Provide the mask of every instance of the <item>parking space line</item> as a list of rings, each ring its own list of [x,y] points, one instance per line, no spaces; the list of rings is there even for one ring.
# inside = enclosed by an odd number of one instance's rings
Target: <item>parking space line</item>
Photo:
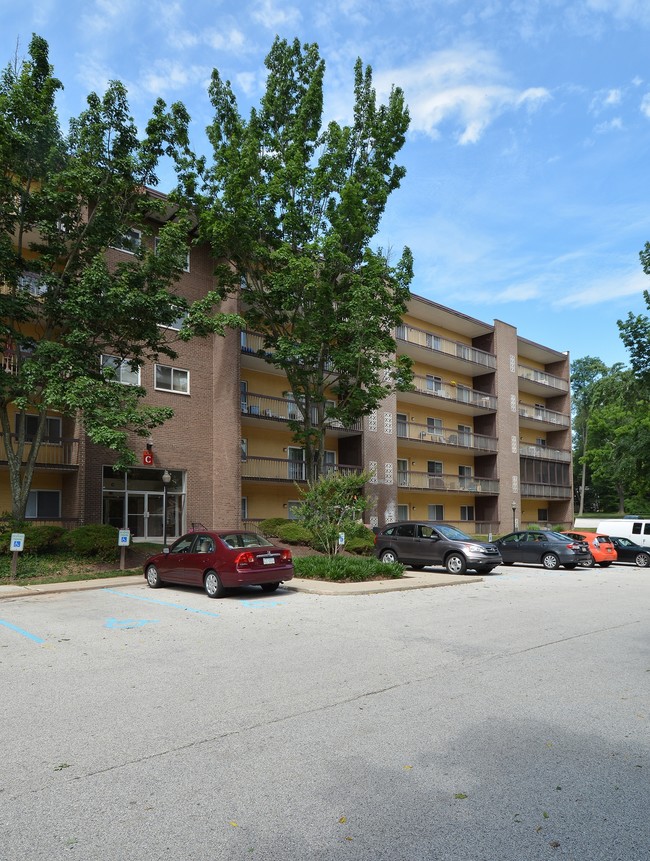
[[[139,601],[161,606],[169,607],[183,610],[188,612],[211,617],[218,618],[220,614],[200,609],[194,608],[184,605],[136,595],[109,588],[101,590],[109,593]]]
[[[1,625],[16,633],[17,633],[38,644],[43,644],[47,641],[22,629],[4,620],[0,619],[0,625]]]

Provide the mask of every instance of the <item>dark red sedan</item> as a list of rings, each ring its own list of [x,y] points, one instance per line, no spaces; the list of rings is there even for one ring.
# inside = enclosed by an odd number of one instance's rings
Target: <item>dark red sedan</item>
[[[210,598],[223,597],[227,588],[245,585],[259,585],[266,592],[274,592],[281,583],[292,579],[294,575],[291,551],[277,547],[259,534],[245,530],[208,530],[184,535],[163,551],[148,558],[144,565],[144,575],[150,588],[157,588],[166,583],[202,586]]]

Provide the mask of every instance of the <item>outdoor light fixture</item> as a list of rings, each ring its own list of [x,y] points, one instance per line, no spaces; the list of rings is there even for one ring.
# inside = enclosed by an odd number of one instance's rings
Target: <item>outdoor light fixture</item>
[[[512,506],[513,524],[513,531],[517,530],[516,529],[516,513],[517,505],[516,501],[513,501],[511,505]]]

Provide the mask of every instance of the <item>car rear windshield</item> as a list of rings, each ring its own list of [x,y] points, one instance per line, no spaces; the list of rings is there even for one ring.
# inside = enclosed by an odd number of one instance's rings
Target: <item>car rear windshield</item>
[[[272,542],[263,537],[258,534],[250,532],[239,532],[235,533],[231,533],[220,536],[221,540],[231,548],[241,548],[256,547],[273,546]]]

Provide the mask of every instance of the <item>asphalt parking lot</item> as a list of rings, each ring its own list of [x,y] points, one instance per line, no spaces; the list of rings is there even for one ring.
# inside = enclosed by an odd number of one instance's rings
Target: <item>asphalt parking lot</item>
[[[142,580],[94,590],[14,598],[0,602],[0,683],[4,692],[0,846],[6,859],[224,859],[428,859],[476,861],[567,858],[583,861],[645,860],[650,839],[647,814],[650,686],[650,572],[626,566],[551,572],[518,565],[458,587],[333,597],[282,590],[270,596],[252,588],[212,602],[199,590],[171,588],[150,591]]]

